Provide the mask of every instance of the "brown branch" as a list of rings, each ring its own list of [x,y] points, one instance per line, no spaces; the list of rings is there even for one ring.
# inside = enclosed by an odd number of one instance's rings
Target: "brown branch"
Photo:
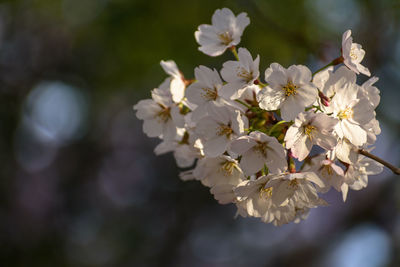
[[[394,174],[399,175],[400,175],[400,168],[397,167],[376,156],[365,150],[359,148],[358,153],[370,158],[382,164],[391,170]]]

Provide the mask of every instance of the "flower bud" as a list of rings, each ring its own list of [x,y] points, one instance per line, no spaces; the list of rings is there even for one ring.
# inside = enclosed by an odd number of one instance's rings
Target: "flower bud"
[[[327,107],[330,105],[330,101],[329,97],[325,96],[322,92],[319,92],[319,96],[323,105]]]

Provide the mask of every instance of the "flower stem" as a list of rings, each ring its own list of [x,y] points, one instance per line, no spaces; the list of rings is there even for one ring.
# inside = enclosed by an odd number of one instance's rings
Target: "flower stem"
[[[268,133],[268,135],[271,135],[276,128],[281,124],[285,123],[287,122],[283,120],[281,121],[280,121],[271,127]]]
[[[239,60],[239,59],[237,51],[235,46],[232,46],[229,48],[235,57],[238,62]]]
[[[245,106],[246,108],[251,109],[253,108],[249,105],[238,99],[235,99],[235,101]]]
[[[400,175],[400,168],[397,167],[376,156],[367,151],[363,149],[359,149],[358,152],[358,153],[363,155],[376,161],[382,164],[391,170],[394,174],[399,175]]]
[[[316,71],[312,74],[313,77],[318,73],[323,70],[331,66],[334,66],[339,64],[343,62],[343,57],[341,57],[343,56],[339,57],[333,60],[328,64],[322,67]]]

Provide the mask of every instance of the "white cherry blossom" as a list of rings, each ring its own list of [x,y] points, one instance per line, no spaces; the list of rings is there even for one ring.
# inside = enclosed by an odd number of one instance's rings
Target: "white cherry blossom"
[[[313,172],[301,172],[299,173],[284,173],[277,175],[270,175],[271,178],[266,185],[272,188],[272,200],[276,205],[280,206],[284,206],[289,204],[289,200],[292,199],[297,203],[298,203],[302,206],[314,206],[320,204],[321,202],[314,184],[322,188],[326,184]]]
[[[375,118],[375,114],[373,106],[367,98],[359,94],[360,87],[355,84],[347,83],[337,90],[332,100],[332,108],[333,116],[339,119],[339,122],[334,129],[340,138],[346,137],[350,142],[356,146],[363,146],[367,141],[367,131],[362,127]]]
[[[221,91],[221,95],[228,99],[238,99],[245,90],[247,86],[253,85],[255,80],[259,77],[259,63],[260,59],[258,55],[254,61],[248,49],[243,48],[239,48],[238,55],[239,61],[228,61],[224,63],[221,71],[221,75],[223,79],[228,83],[222,87]]]
[[[158,144],[154,150],[155,154],[159,155],[170,152],[173,152],[178,167],[183,168],[189,167],[193,165],[196,158],[201,157],[201,152],[193,145],[195,144],[190,143],[190,139],[188,133],[184,132],[183,134],[180,134],[176,140],[164,140],[162,143]]]
[[[353,71],[357,74],[361,73],[365,75],[370,76],[370,71],[365,66],[361,65],[361,61],[362,61],[365,55],[365,51],[363,50],[361,45],[356,43],[353,43],[353,39],[351,36],[351,30],[348,30],[343,34],[342,39],[342,56],[344,60],[343,62],[349,69]]]
[[[193,174],[197,179],[201,181],[203,185],[210,187],[221,184],[237,184],[245,179],[237,161],[228,156],[223,155],[215,158],[204,158],[200,159],[196,167],[193,172]]]
[[[265,79],[268,84],[268,86],[262,89],[259,93],[257,97],[260,107],[266,110],[275,110],[280,109],[282,118],[287,121],[294,120],[299,113],[304,111],[305,108],[313,104],[316,100],[318,95],[318,91],[314,84],[311,83],[312,73],[306,66],[300,65],[293,65],[286,69],[277,63],[273,63],[265,72]]]
[[[333,134],[334,127],[338,123],[337,119],[328,116],[322,113],[317,113],[308,112],[306,113],[299,113],[292,126],[290,126],[285,136],[286,148],[291,149],[292,155],[302,162],[310,152],[313,145],[317,145],[327,150],[333,149],[338,139]]]
[[[203,117],[206,116],[210,107],[215,105],[215,103],[220,103],[225,101],[221,97],[220,91],[223,83],[216,69],[212,70],[204,66],[200,66],[195,68],[195,76],[197,81],[189,86],[186,90],[186,97],[189,101],[197,106],[194,110],[192,116],[192,121],[197,121]]]
[[[356,163],[349,165],[345,175],[346,180],[349,184],[350,188],[354,190],[360,190],[363,188],[367,187],[368,183],[368,175],[375,175],[381,173],[383,170],[383,166],[379,163],[373,160],[362,155],[359,155]]]
[[[355,99],[362,99],[362,103],[357,106],[367,108],[368,110],[365,115],[370,117],[364,119],[362,123],[358,123],[366,133],[367,137],[367,143],[372,144],[376,141],[376,135],[380,134],[379,122],[375,118],[375,112],[371,111],[378,105],[380,100],[379,91],[373,84],[377,81],[377,77],[373,77],[360,86],[356,85],[356,74],[343,65],[333,72],[331,71],[324,73],[324,79],[317,80],[318,86],[323,94],[329,98],[330,98],[330,102],[329,106],[320,105],[325,113],[334,113],[337,108],[337,103],[341,101],[342,98],[336,96],[333,102],[336,102],[336,104],[332,102],[332,98],[337,94],[339,95],[347,92],[347,88],[352,87],[352,89],[349,89],[352,94],[350,94],[354,101],[354,103],[360,100]],[[360,141],[365,142],[365,134],[361,132],[361,137]],[[365,100],[369,101],[370,105],[365,104]],[[354,91],[357,91],[357,96],[354,96]],[[340,134],[340,140],[344,137]],[[356,128],[356,126],[352,126],[351,128]],[[340,128],[338,133],[341,133]],[[318,82],[322,80],[324,82]],[[342,113],[343,116],[346,113]],[[346,162],[346,160],[340,159]]]
[[[267,223],[270,223],[276,220],[277,217],[284,216],[289,221],[295,217],[294,209],[290,206],[282,207],[282,209],[272,201],[272,187],[267,187],[266,184],[270,180],[270,176],[263,176],[255,180],[246,180],[240,183],[234,190],[238,200],[237,205],[239,214],[244,217],[248,216],[261,218],[261,220]]]
[[[261,132],[255,131],[246,136],[242,136],[231,142],[231,151],[242,156],[240,163],[240,165],[244,173],[248,176],[254,174],[262,169],[266,165],[271,173],[278,173],[287,169],[286,153],[282,145],[278,142],[276,138],[267,135]]]
[[[178,127],[184,127],[184,116],[180,112],[179,108],[172,100],[172,96],[170,90],[170,79],[168,78],[159,87],[152,90],[152,99],[141,100],[132,108],[137,111],[136,115],[138,119],[144,120],[143,125],[143,131],[150,137],[159,137],[168,140],[172,140],[176,138],[178,133]]]
[[[312,183],[316,182],[322,185],[322,181],[313,173],[299,173],[293,174],[284,173],[276,175],[272,174],[260,177],[255,180],[246,180],[239,184],[234,190],[238,200],[237,204],[239,215],[246,216],[259,217],[263,221],[267,223],[272,223],[276,225],[281,225],[293,221],[299,222],[302,217],[306,217],[308,209],[322,205],[326,205],[326,202],[319,198],[315,188]]]
[[[370,151],[381,131],[375,110],[380,102],[380,91],[375,85],[378,78],[373,77],[361,85],[357,85],[357,74],[362,73],[370,76],[369,70],[360,64],[366,52],[359,45],[352,42],[351,31],[345,31],[342,42],[342,55],[313,75],[305,65],[295,65],[285,68],[274,62],[265,72],[266,85],[259,81],[259,56],[253,59],[252,53],[245,48],[238,48],[237,61],[228,61],[213,69],[203,66],[195,67],[195,79],[185,79],[173,60],[161,61],[161,66],[169,76],[159,87],[151,91],[152,98],[139,101],[134,107],[137,117],[143,121],[143,131],[150,137],[159,137],[162,141],[153,151],[158,155],[172,151],[178,167],[192,169],[180,172],[179,176],[183,181],[197,180],[210,189],[211,193],[220,204],[235,203],[238,215],[255,217],[278,226],[291,222],[297,223],[306,218],[312,208],[327,205],[321,196],[333,188],[342,194],[345,202],[349,189],[360,190],[368,185],[368,176],[380,173],[384,167],[362,151]],[[199,50],[210,56],[221,55],[228,47],[236,56],[236,46],[250,21],[245,12],[236,16],[227,8],[217,9],[212,17],[212,25],[200,25],[194,36],[200,45]],[[319,146],[320,154],[315,155],[311,150],[314,145]],[[221,68],[221,74],[216,70]]]
[[[222,9],[217,9],[212,17],[212,25],[204,24],[200,25],[195,33],[196,40],[200,45],[199,50],[206,54],[210,56],[217,56],[222,54],[228,48],[235,45],[239,44],[242,34],[245,28],[249,25],[250,21],[246,13],[241,13],[236,17],[231,10],[227,8]]]
[[[331,187],[335,188],[338,192],[342,192],[342,196],[344,201],[346,200],[348,191],[348,186],[345,182],[344,174],[344,170],[340,166],[336,164],[334,160],[329,157],[325,154],[321,154],[312,158],[310,163],[304,168],[304,171],[311,171],[316,173],[320,177],[323,182],[323,186],[317,184],[317,188],[318,192],[327,193],[331,188]]]
[[[200,159],[196,167],[193,171],[193,175],[196,179],[201,181],[203,185],[211,188],[210,191],[214,196],[217,201],[221,204],[227,204],[235,201],[236,197],[233,191],[236,186],[241,182],[245,180],[245,178],[241,170],[237,161],[228,156],[223,155],[216,158],[204,158]]]
[[[238,111],[225,106],[210,106],[209,115],[202,118],[197,124],[196,131],[202,142],[204,147],[203,151],[206,157],[215,157],[223,154],[228,148],[232,140],[236,137],[244,134],[244,129],[248,127],[247,118],[242,116],[242,114]]]

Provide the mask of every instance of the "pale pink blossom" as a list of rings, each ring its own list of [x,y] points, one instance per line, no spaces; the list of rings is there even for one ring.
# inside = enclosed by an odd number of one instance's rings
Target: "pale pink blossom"
[[[250,21],[246,13],[241,13],[236,17],[231,10],[227,8],[222,9],[217,9],[212,17],[212,25],[204,24],[200,25],[195,33],[196,40],[200,45],[199,50],[206,54],[210,56],[217,56],[222,54],[228,48],[235,45],[239,44],[243,32],[245,28],[249,25]]]

